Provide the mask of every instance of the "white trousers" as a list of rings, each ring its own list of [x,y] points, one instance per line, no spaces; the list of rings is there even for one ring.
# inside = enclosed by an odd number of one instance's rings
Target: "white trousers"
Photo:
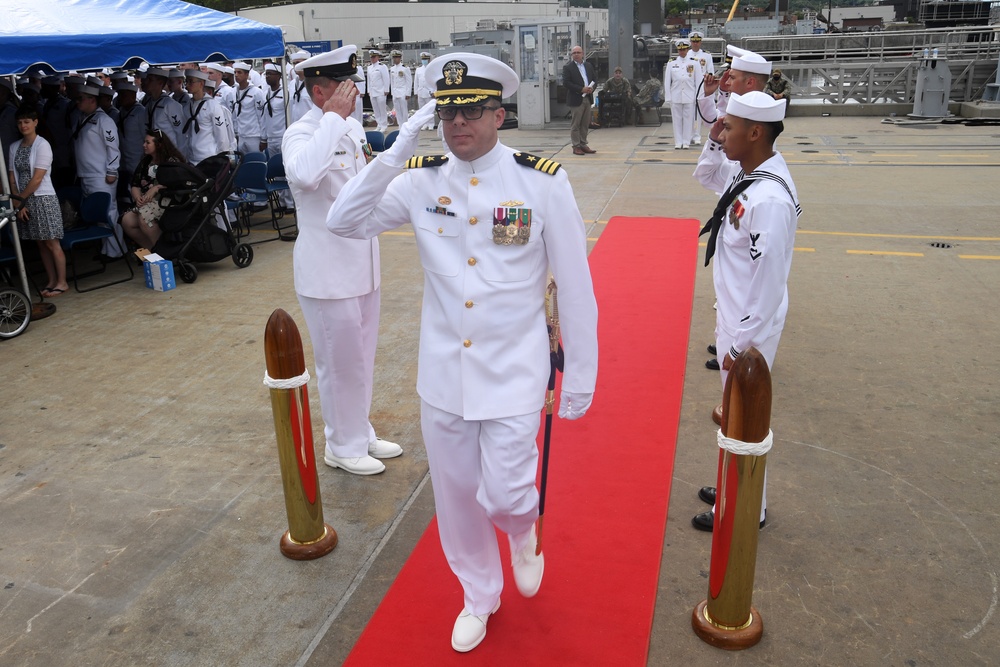
[[[263,137],[257,136],[242,137],[242,136],[238,138],[238,150],[244,154],[249,153],[260,152],[260,143]]]
[[[117,193],[118,183],[108,184],[105,176],[85,177],[81,176],[79,180],[83,197],[95,192],[106,192],[111,196],[108,211],[108,219],[117,238],[122,247],[124,247],[124,237],[118,218]],[[108,257],[118,257],[122,256],[122,250],[110,238],[104,238],[102,242],[101,252]]]
[[[722,363],[732,346],[734,339],[716,327],[716,343],[717,355],[720,365],[720,373],[723,391],[724,393],[729,371],[721,369]],[[758,350],[766,361],[769,370],[773,368],[773,364],[782,331],[780,328],[766,340]],[[766,494],[767,490],[767,471],[765,467],[760,519],[764,521],[767,504]]]
[[[537,519],[539,498],[535,483],[538,455],[535,439],[540,425],[538,413],[485,421],[468,421],[459,416],[441,410],[421,401],[421,424],[432,480],[438,526],[442,547],[450,567],[464,589],[464,608],[474,615],[491,612],[503,589],[503,576],[495,525],[508,534],[512,550],[522,550],[527,544],[532,526]]]
[[[351,115],[363,126],[363,102],[362,95],[358,94],[356,97],[355,108]]]
[[[418,103],[417,110],[423,108],[427,104],[434,98],[429,96],[427,97],[418,96]],[[436,121],[432,120],[424,126],[424,129],[433,129]]]
[[[386,128],[388,123],[387,114],[386,98],[384,94],[371,94],[369,95],[373,110],[373,112],[378,128],[382,129]]]
[[[395,112],[398,126],[402,126],[407,120],[409,116],[408,111],[408,102],[406,97],[401,97],[393,96],[393,108]]]
[[[670,106],[671,110],[672,129],[674,137],[675,147],[688,146],[692,139],[694,116],[694,103],[677,103],[671,102]]]
[[[349,458],[368,456],[368,445],[376,439],[369,417],[373,388],[373,378],[380,308],[380,289],[368,294],[344,299],[317,299],[298,295],[313,347],[316,377],[325,429],[326,451],[338,457]]]

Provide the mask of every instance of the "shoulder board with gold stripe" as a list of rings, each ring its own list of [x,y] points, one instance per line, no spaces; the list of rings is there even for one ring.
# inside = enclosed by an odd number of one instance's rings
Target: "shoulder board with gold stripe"
[[[444,155],[435,155],[433,156],[415,156],[408,159],[405,165],[405,168],[410,169],[428,167],[439,167],[448,161],[448,157]]]
[[[521,152],[516,152],[513,157],[519,165],[529,167],[547,174],[553,175],[558,171],[561,166],[559,163],[549,159]]]

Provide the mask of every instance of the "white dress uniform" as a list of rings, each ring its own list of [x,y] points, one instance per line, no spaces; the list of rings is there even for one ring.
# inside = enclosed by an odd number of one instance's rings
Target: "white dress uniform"
[[[694,176],[705,188],[722,193],[735,183],[748,177],[755,182],[742,192],[726,212],[719,233],[713,263],[713,279],[717,301],[716,345],[721,358],[728,353],[733,359],[751,346],[757,347],[771,369],[783,328],[788,307],[787,283],[793,256],[794,239],[800,207],[794,183],[782,155],[777,151],[750,174],[745,174],[739,164],[726,158],[721,145],[709,139],[702,151]],[[728,370],[720,371],[723,392]],[[766,487],[761,516],[766,509]]]
[[[367,69],[367,89],[379,131],[384,131],[388,124],[386,105],[386,95],[389,91],[390,81],[388,68],[382,62],[370,64]]]
[[[682,58],[678,56],[669,62],[664,68],[664,91],[665,99],[670,105],[675,148],[686,148],[692,142],[697,85],[704,79],[698,62],[687,57]]]
[[[417,109],[424,107],[427,103],[431,101],[434,89],[434,82],[428,80],[426,73],[427,69],[426,65],[421,65],[416,68],[414,75],[414,92],[417,97]],[[421,129],[433,130],[433,125],[429,125]]]
[[[365,71],[359,64],[356,69],[357,74],[362,80],[355,82],[355,84],[359,93],[355,100],[355,109],[351,116],[360,124],[364,127],[363,110],[363,97],[366,92]]]
[[[701,104],[700,100],[703,95],[703,91],[699,89],[698,109],[693,131],[693,142],[696,146],[702,142],[702,129],[707,137],[709,131],[710,126],[706,119],[715,117],[711,115],[705,116],[701,113]],[[713,57],[711,53],[700,49],[696,51],[692,49],[689,53],[688,57],[697,61],[701,68],[703,76],[709,74],[714,74],[715,70]],[[700,87],[701,80],[697,83]]]
[[[234,111],[236,100],[236,91],[234,87],[221,80],[217,85],[215,99],[220,102],[228,108],[231,114],[235,112]]]
[[[164,91],[159,98],[153,99],[148,96],[145,99],[145,103],[147,115],[147,126],[161,131],[169,137],[174,146],[183,151],[184,147],[184,138],[181,131],[185,115],[182,106]]]
[[[262,123],[264,130],[264,138],[267,143],[269,155],[281,154],[283,137],[286,131],[285,108],[283,89],[279,86],[278,90],[265,89],[265,101],[261,116]],[[289,188],[279,192],[279,204],[286,209],[294,209],[294,202]]]
[[[304,116],[310,109],[315,107],[306,89],[305,81],[296,79],[294,85],[288,88],[292,91],[291,98],[291,108],[290,113],[291,119],[291,123],[294,123]]]
[[[412,95],[413,87],[413,77],[409,67],[400,63],[392,66],[389,71],[390,77],[390,90],[393,101],[393,109],[396,115],[397,124],[401,126],[409,117],[407,98]]]
[[[118,223],[118,212],[116,196],[117,183],[108,184],[105,177],[112,176],[118,179],[121,157],[117,125],[101,110],[97,109],[94,113],[88,115],[81,119],[73,134],[73,143],[76,159],[76,170],[84,197],[96,191],[110,194],[109,200],[108,217],[120,242],[123,238],[121,229]],[[109,257],[121,256],[121,250],[107,238],[102,243],[102,252]]]
[[[559,287],[559,307],[565,352],[564,391],[593,393],[597,374],[596,306],[589,269],[585,228],[565,172],[553,161],[518,153],[498,142],[488,153],[469,163],[451,156],[411,158],[406,172],[376,160],[345,187],[326,220],[331,232],[364,239],[411,222],[425,275],[417,385],[422,402],[422,428],[432,474],[438,523],[443,549],[465,592],[465,610],[476,615],[490,613],[499,597],[504,582],[494,524],[510,535],[513,550],[525,547],[538,514],[536,437],[549,373],[549,353],[543,297],[550,269]]]
[[[326,215],[344,184],[364,167],[370,154],[363,129],[353,118],[345,119],[314,106],[309,112],[286,130],[282,146],[285,170],[296,206],[299,233],[293,249],[294,284],[312,341],[323,418],[325,423],[326,451],[340,458],[364,457],[376,436],[369,420],[379,317],[380,258],[377,239],[344,239],[330,233],[325,226]]]
[[[182,129],[186,139],[188,150],[185,156],[191,164],[197,164],[207,158],[229,150],[230,144],[223,116],[218,104],[214,98],[206,94],[199,100],[191,99],[191,104]]]
[[[236,89],[235,105],[233,112],[234,128],[237,140],[238,150],[244,153],[259,152],[264,133],[261,121],[261,113],[264,107],[264,95],[263,90],[249,83],[245,88]]]

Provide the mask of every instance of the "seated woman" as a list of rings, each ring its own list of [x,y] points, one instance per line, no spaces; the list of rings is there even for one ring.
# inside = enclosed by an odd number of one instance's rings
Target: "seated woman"
[[[50,144],[36,133],[40,116],[34,107],[23,106],[16,113],[17,126],[22,138],[11,145],[8,156],[9,178],[12,194],[23,199],[17,212],[18,228],[21,239],[36,240],[47,276],[46,286],[41,291],[42,296],[49,298],[60,295],[68,289],[66,277],[66,261],[60,242],[64,235],[64,228],[59,201],[52,183],[50,173],[53,160],[53,154]]]
[[[144,156],[136,168],[131,180],[130,189],[135,206],[122,216],[121,225],[125,234],[139,247],[151,249],[162,234],[157,223],[163,211],[157,196],[164,187],[156,182],[156,175],[158,166],[167,162],[186,162],[185,158],[166,135],[157,129],[148,129],[143,144]]]

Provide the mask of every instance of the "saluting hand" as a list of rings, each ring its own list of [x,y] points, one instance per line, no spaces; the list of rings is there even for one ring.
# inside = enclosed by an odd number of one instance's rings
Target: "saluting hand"
[[[713,74],[709,73],[705,75],[703,89],[704,95],[707,97],[715,93],[719,88],[719,80]]]
[[[340,82],[334,92],[325,102],[323,106],[324,113],[331,112],[336,113],[346,120],[353,113],[355,106],[355,99],[358,94],[357,89],[353,81],[347,80]]]

